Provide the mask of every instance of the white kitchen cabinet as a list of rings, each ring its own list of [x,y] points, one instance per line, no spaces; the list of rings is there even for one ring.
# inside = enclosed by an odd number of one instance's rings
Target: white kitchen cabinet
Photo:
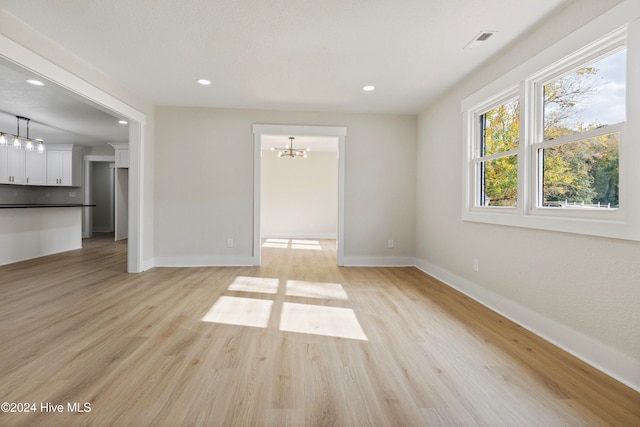
[[[25,151],[25,185],[47,185],[47,154],[36,151]]]
[[[82,151],[72,145],[49,145],[46,150],[47,162],[46,184],[50,186],[66,186],[77,187],[81,186]]]
[[[10,183],[10,178],[8,166],[8,146],[0,146],[0,183],[6,184]]]
[[[20,185],[25,183],[25,151],[21,149],[16,149],[12,147],[7,147],[7,175],[10,184],[15,184]]]
[[[129,143],[109,143],[114,148],[115,152],[115,162],[117,168],[129,168],[130,159],[129,154]]]
[[[126,150],[117,150],[116,153],[116,167],[121,168],[128,168],[129,166],[129,151],[128,149]]]
[[[0,183],[11,184],[24,184],[25,178],[25,152],[22,150],[15,149],[11,146],[0,147]]]

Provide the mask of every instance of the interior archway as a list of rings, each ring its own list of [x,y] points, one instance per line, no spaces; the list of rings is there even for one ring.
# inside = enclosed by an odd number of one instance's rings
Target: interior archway
[[[129,230],[127,272],[143,272],[142,251],[143,246],[142,223],[142,202],[143,198],[142,175],[142,167],[144,160],[144,126],[146,122],[146,115],[127,104],[65,69],[24,47],[0,34],[0,57],[35,74],[69,92],[69,95],[79,97],[96,108],[113,113],[129,121],[130,178],[129,183]]]

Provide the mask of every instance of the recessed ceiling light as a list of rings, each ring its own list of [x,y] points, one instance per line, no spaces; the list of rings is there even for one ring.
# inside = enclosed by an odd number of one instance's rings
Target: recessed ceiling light
[[[41,81],[33,79],[28,79],[27,82],[33,85],[40,86],[44,86],[44,83]]]
[[[373,91],[375,88],[376,87],[371,85],[367,85],[362,88],[365,91]]]
[[[119,123],[120,124],[124,124],[122,125],[128,124],[128,121],[126,120],[119,120],[118,124]]]
[[[211,81],[204,79],[201,79],[197,80],[198,83],[202,85],[210,85],[211,83]]]

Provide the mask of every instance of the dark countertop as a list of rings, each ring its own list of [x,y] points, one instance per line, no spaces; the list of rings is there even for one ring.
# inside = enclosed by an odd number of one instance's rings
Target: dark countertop
[[[85,205],[87,204],[0,204],[0,209],[5,209],[28,208],[56,208],[77,207],[95,207],[95,204]]]

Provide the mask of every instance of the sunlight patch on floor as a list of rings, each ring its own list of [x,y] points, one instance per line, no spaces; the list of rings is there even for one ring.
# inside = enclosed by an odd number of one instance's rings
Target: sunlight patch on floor
[[[254,327],[267,328],[272,306],[274,302],[270,300],[221,296],[201,320],[205,322],[218,323]]]
[[[319,241],[317,240],[296,239],[292,239],[291,244],[291,249],[318,250],[322,250],[322,248]]]
[[[234,291],[251,292],[273,294],[278,294],[279,279],[257,277],[237,276],[233,283],[228,288],[229,291]]]
[[[300,244],[296,244],[292,243],[291,246],[292,250],[293,249],[312,250],[321,251],[322,249],[320,245],[314,245]]]
[[[278,243],[270,242],[266,242],[262,244],[262,247],[269,248],[286,249],[288,248],[288,244],[286,243]]]
[[[315,298],[341,300],[348,300],[348,297],[342,285],[337,283],[315,282],[292,280],[286,280],[286,296]]]
[[[349,297],[343,285],[339,283],[237,275],[233,279],[224,291],[201,319],[202,322],[263,328],[278,328],[280,331],[359,340],[368,340],[354,310],[348,306]],[[319,240],[297,239],[265,239],[264,244],[285,245],[292,249],[291,245],[322,248]]]
[[[316,240],[302,239],[292,239],[272,238],[268,238],[262,243],[262,247],[269,248],[290,249],[314,250],[321,251],[322,247],[320,241]]]
[[[315,245],[320,245],[320,243],[318,240],[298,239],[292,239],[291,242],[295,244]]]
[[[283,331],[337,337],[361,340],[368,340],[352,309],[292,303],[284,302],[280,322],[280,330]]]

